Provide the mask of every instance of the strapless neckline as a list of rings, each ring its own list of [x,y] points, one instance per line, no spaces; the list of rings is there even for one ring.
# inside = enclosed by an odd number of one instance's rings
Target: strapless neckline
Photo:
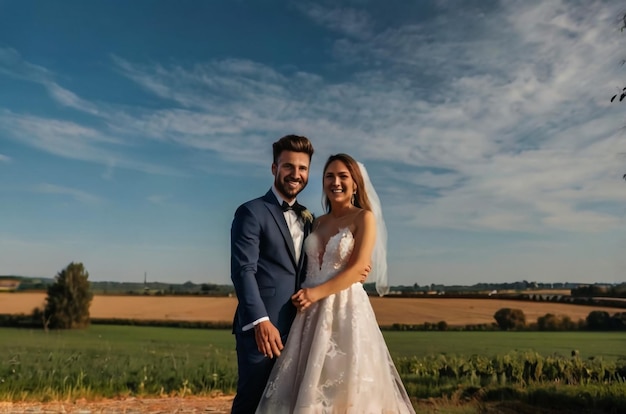
[[[342,227],[333,235],[327,241],[324,246],[315,232],[311,233],[307,238],[305,242],[305,250],[308,261],[305,285],[311,286],[319,284],[331,278],[344,268],[348,261],[354,245],[354,240],[353,235],[348,227]]]

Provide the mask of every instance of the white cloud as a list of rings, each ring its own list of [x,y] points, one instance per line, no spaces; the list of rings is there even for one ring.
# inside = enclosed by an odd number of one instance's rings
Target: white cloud
[[[65,158],[93,162],[109,166],[114,165],[125,168],[153,174],[174,175],[183,175],[176,169],[133,159],[112,148],[127,145],[123,140],[109,136],[94,128],[81,125],[74,122],[51,119],[28,115],[23,115],[0,109],[0,131],[4,132],[6,136],[22,143],[46,152]]]
[[[341,7],[333,6],[327,7],[318,3],[298,3],[298,8],[314,21],[319,24],[337,32],[356,38],[365,38],[371,35],[371,19],[369,15],[366,11],[348,7]]]
[[[42,67],[25,61],[19,53],[13,49],[0,47],[0,73],[11,77],[36,83],[43,85],[54,100],[65,106],[96,115],[99,114],[96,106],[89,102],[82,99],[70,91],[62,87],[55,82],[53,73]]]
[[[437,189],[444,189],[458,185],[462,175],[455,173],[440,173],[436,174],[430,171],[425,171],[414,175],[404,176],[398,172],[401,180],[411,183],[415,185]]]
[[[45,85],[57,101],[75,109],[85,107],[105,121],[113,136],[144,138],[218,154],[223,159],[260,165],[268,162],[258,156],[268,151],[268,143],[290,131],[311,136],[320,157],[343,150],[365,161],[384,165],[370,172],[385,184],[381,193],[395,202],[389,208],[416,226],[495,231],[545,231],[549,229],[584,232],[612,228],[620,219],[613,210],[598,210],[596,206],[623,203],[625,196],[618,179],[625,163],[616,154],[625,149],[618,129],[622,122],[622,109],[608,104],[618,66],[611,64],[623,38],[611,29],[613,14],[610,6],[599,1],[576,6],[563,2],[506,2],[498,8],[480,10],[469,18],[462,9],[455,6],[427,22],[394,23],[380,29],[373,16],[353,2],[348,6],[308,4],[299,8],[315,22],[339,33],[333,50],[337,63],[353,70],[340,82],[331,82],[321,74],[277,69],[245,59],[214,60],[190,66],[135,63],[118,56],[112,57],[116,70],[162,100],[158,110],[145,108],[103,109],[52,82],[48,70],[26,63],[4,49],[3,69],[15,74],[17,66],[25,69],[28,77]],[[105,176],[111,177],[112,165],[152,171],[156,168],[123,158],[110,147],[121,145],[102,133],[76,124],[50,121],[0,112],[0,128],[21,130],[20,138],[32,145],[66,157],[95,160],[107,166]],[[417,166],[423,171],[402,178],[402,170],[414,171]],[[398,166],[391,171],[384,166],[389,162]]]
[[[51,78],[51,73],[46,69],[40,66],[29,63],[24,61],[19,53],[13,49],[0,47],[0,73],[19,79],[29,80],[34,82],[43,83],[47,82]]]
[[[533,2],[508,6],[497,15],[482,16],[468,28],[456,28],[453,23],[466,17],[453,13],[427,26],[409,25],[388,28],[374,35],[339,39],[335,51],[349,44],[351,52],[341,57],[362,64],[363,69],[342,83],[328,83],[318,76],[297,74],[280,73],[261,64],[245,61],[212,62],[191,68],[138,66],[117,58],[117,63],[125,74],[163,98],[171,99],[188,109],[160,111],[138,119],[136,128],[149,131],[149,135],[191,146],[246,158],[268,145],[260,137],[296,129],[312,137],[319,154],[345,150],[363,159],[447,170],[445,175],[430,171],[397,180],[386,171],[386,193],[408,193],[402,186],[415,185],[437,190],[430,200],[415,192],[394,206],[394,211],[403,211],[415,225],[477,230],[544,231],[545,227],[571,231],[587,231],[610,228],[620,220],[610,212],[597,212],[580,202],[592,198],[599,203],[623,203],[626,193],[618,188],[617,173],[623,165],[614,154],[624,147],[615,133],[619,114],[606,105],[602,90],[611,71],[609,63],[619,39],[610,39],[608,12],[597,3],[583,12],[559,3]],[[336,29],[340,22],[356,21],[350,18],[342,20],[340,10],[311,6],[304,11],[316,22]],[[252,152],[227,148],[235,136]],[[435,90],[422,84],[432,78]],[[372,27],[364,16],[363,27]],[[463,37],[463,29],[473,36]],[[362,16],[351,10],[349,16]]]
[[[4,162],[6,163],[11,162],[11,158],[10,157],[0,153],[0,162]]]

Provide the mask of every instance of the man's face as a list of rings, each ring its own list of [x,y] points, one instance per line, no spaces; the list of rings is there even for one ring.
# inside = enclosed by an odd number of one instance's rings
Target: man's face
[[[308,154],[302,152],[282,151],[276,163],[272,163],[272,173],[275,178],[274,184],[279,193],[289,202],[296,198],[297,194],[303,190],[307,184],[308,180],[310,161]]]

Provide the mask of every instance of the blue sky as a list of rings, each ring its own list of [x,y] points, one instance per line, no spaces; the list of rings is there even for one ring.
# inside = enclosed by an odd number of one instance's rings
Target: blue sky
[[[624,6],[616,1],[263,1],[60,1],[0,0],[0,275],[53,276],[71,261],[84,262],[92,280],[143,281],[145,271],[150,281],[229,283],[229,233],[233,212],[240,203],[265,193],[271,184],[271,143],[289,132],[308,136],[316,147],[309,184],[299,200],[317,214],[321,213],[321,168],[328,155],[346,151],[364,163],[381,198],[389,234],[389,263],[391,284],[467,284],[524,280],[546,282],[620,282],[626,280],[625,238],[626,184],[620,178],[626,169],[625,106],[608,102],[626,83],[624,66],[626,35],[618,29]]]

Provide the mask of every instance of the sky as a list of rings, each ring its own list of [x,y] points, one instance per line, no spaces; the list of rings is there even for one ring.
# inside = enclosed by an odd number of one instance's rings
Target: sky
[[[615,283],[626,281],[626,181],[626,105],[608,101],[626,85],[626,32],[620,32],[620,18],[626,7],[618,1],[451,0],[227,1],[0,0],[0,274],[52,277],[71,262],[83,262],[93,281],[156,282],[230,283],[230,227],[236,206],[266,193],[271,185],[271,144],[287,133],[309,136],[315,147],[308,187],[298,197],[314,214],[321,215],[321,170],[328,155],[347,152],[365,165],[381,200],[388,233],[389,280],[392,285],[501,283],[525,280],[542,282]]]

